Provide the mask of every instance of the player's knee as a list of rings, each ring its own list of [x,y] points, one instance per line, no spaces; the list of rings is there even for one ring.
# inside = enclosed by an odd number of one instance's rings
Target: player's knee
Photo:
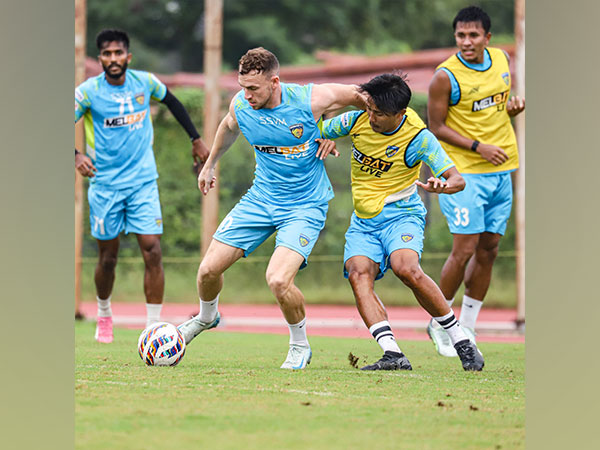
[[[396,276],[406,285],[410,287],[415,287],[419,285],[424,275],[421,269],[418,265],[408,264],[404,264],[406,265],[392,266],[392,269]]]
[[[278,299],[285,296],[291,285],[291,280],[287,277],[276,272],[267,272],[266,276],[266,280],[268,285],[270,289],[273,293]]]
[[[365,284],[372,284],[372,278],[370,274],[366,271],[357,270],[351,269],[348,273],[348,279],[352,287],[356,288]]]
[[[160,246],[154,246],[150,248],[142,250],[143,258],[146,266],[150,268],[157,268],[162,266],[162,254]]]
[[[112,254],[108,255],[104,254],[106,255],[101,255],[98,264],[102,271],[106,273],[110,273],[114,272],[117,264],[117,256]]]
[[[199,282],[209,282],[217,279],[221,276],[221,272],[217,268],[215,265],[211,264],[211,261],[203,260],[199,267],[198,272],[197,278]]]
[[[478,248],[476,255],[478,261],[483,264],[493,264],[498,254],[498,245],[486,248]]]
[[[451,252],[451,258],[455,261],[460,265],[465,265],[473,255],[475,252],[476,246],[466,245],[468,246],[462,246],[457,248],[453,248]]]

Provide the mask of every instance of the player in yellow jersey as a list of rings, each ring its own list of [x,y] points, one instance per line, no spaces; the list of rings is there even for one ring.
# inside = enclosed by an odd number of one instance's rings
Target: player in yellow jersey
[[[461,309],[460,322],[473,340],[476,320],[490,283],[493,264],[498,251],[499,240],[505,231],[512,204],[511,172],[519,167],[517,144],[510,118],[525,110],[524,99],[509,96],[511,85],[508,55],[501,49],[489,47],[491,20],[481,8],[470,6],[459,11],[453,22],[455,40],[459,51],[438,66],[429,88],[428,110],[429,126],[466,180],[466,189],[455,196],[439,195],[439,203],[453,237],[452,251],[442,269],[440,287],[450,307],[453,303],[456,292],[464,279],[465,291]],[[439,353],[445,356],[457,356],[446,333],[432,320],[427,329]]]
[[[465,370],[482,370],[485,361],[474,343],[466,336],[436,283],[422,271],[419,263],[422,250],[426,210],[417,191],[417,185],[430,192],[453,194],[465,188],[463,179],[434,136],[414,111],[407,107],[412,93],[401,75],[383,74],[360,86],[361,90],[368,97],[366,111],[351,111],[325,121],[323,125],[323,137],[330,139],[350,135],[352,142],[351,170],[354,211],[346,236],[344,255],[344,273],[352,286],[358,310],[365,324],[384,352],[383,358],[373,364],[365,366],[361,370],[411,370],[412,366],[397,344],[390,326],[384,305],[374,291],[374,282],[383,276],[388,268],[410,288],[421,305],[446,331],[458,353]],[[431,168],[434,175],[425,184],[418,181],[422,161]]]

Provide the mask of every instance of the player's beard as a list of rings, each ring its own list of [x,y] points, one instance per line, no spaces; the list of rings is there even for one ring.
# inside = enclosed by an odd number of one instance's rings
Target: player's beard
[[[267,97],[261,104],[257,104],[251,107],[255,110],[263,109],[271,100],[273,95],[273,90],[270,86],[269,89],[269,94]]]
[[[127,68],[128,64],[126,61],[123,65],[119,65],[115,63],[105,66],[103,64],[103,69],[107,77],[109,77],[113,79],[119,79],[125,72]],[[116,73],[111,73],[109,70],[111,66],[116,66],[121,68],[122,69],[120,72]]]

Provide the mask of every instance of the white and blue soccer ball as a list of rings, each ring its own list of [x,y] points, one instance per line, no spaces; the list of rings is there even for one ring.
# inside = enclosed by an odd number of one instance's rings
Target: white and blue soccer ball
[[[157,322],[143,330],[138,341],[138,352],[141,359],[149,366],[174,366],[178,364],[184,356],[186,347],[184,339],[180,331],[172,324],[165,322]]]

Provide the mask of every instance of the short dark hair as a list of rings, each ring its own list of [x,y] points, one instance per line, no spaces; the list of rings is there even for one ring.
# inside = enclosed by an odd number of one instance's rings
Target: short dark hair
[[[367,93],[371,98],[379,110],[386,114],[392,115],[397,114],[408,106],[412,94],[410,89],[405,80],[406,74],[387,73],[373,77],[370,81],[359,86],[361,91]]]
[[[98,33],[96,39],[96,43],[98,50],[102,50],[106,43],[115,42],[119,42],[123,43],[126,49],[129,49],[129,38],[126,32],[116,29],[104,29]]]
[[[488,33],[491,27],[491,20],[487,13],[479,7],[475,6],[471,6],[463,8],[459,11],[453,21],[453,29],[456,30],[456,26],[458,22],[462,22],[466,23],[473,22],[480,22],[486,34]]]
[[[279,62],[276,56],[271,52],[262,47],[258,47],[249,50],[239,59],[239,75],[245,75],[252,71],[255,71],[259,73],[272,73],[279,74]]]

